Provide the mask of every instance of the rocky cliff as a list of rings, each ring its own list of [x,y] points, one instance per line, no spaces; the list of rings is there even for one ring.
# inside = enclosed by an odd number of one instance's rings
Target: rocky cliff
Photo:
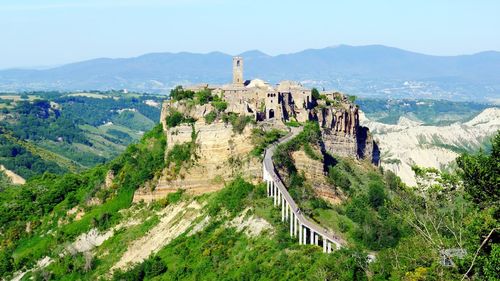
[[[217,190],[223,187],[225,182],[229,181],[240,175],[254,183],[261,178],[261,164],[259,159],[250,156],[250,152],[254,148],[251,139],[252,124],[247,125],[241,133],[235,132],[231,125],[218,120],[211,124],[206,123],[203,116],[212,110],[209,105],[190,107],[183,105],[174,105],[175,109],[187,115],[197,117],[197,121],[193,124],[184,124],[168,129],[164,121],[170,106],[164,104],[162,112],[162,121],[167,139],[166,157],[175,145],[193,143],[193,149],[190,164],[184,164],[178,172],[174,171],[172,165],[166,167],[161,176],[152,183],[137,191],[134,197],[134,201],[149,201],[163,197],[167,194],[182,189],[194,194],[198,194]]]
[[[346,99],[345,96],[341,96],[340,101],[335,105],[325,106],[321,104],[318,107],[316,117],[321,127],[322,137],[326,151],[331,154],[360,159],[367,159],[378,166],[380,154],[377,143],[373,139],[367,127],[360,126],[359,115],[359,108],[351,102]]]
[[[189,145],[188,149],[191,153],[191,159],[180,168],[172,164],[166,167],[162,174],[154,180],[136,192],[134,201],[144,200],[148,201],[160,198],[171,192],[181,189],[187,190],[192,193],[202,193],[219,189],[228,181],[240,174],[253,182],[260,180],[261,175],[261,166],[260,159],[251,156],[250,152],[255,148],[251,140],[252,128],[259,127],[268,130],[274,128],[286,128],[282,120],[278,118],[255,124],[249,123],[242,132],[235,132],[232,125],[226,120],[222,122],[221,116],[230,112],[219,112],[212,124],[205,121],[206,114],[212,114],[217,111],[212,104],[195,105],[192,100],[182,100],[177,102],[167,101],[162,104],[161,120],[167,140],[166,159],[176,145]],[[359,109],[342,94],[337,94],[313,101],[307,110],[309,115],[306,120],[315,121],[319,123],[321,130],[321,139],[317,144],[318,154],[327,154],[358,159],[366,159],[377,165],[379,161],[379,151],[367,128],[359,125]],[[330,201],[336,201],[339,197],[336,190],[332,189],[325,179],[325,164],[323,160],[314,160],[307,157],[303,151],[298,151],[291,155],[299,171],[303,171],[310,183],[314,186],[317,193]],[[171,128],[167,126],[166,119],[174,112],[180,113],[195,122],[191,124],[180,124]],[[232,105],[229,101],[226,111],[231,111]]]

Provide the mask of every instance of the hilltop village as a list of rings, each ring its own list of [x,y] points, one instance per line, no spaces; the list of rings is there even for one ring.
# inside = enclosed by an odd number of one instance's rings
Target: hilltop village
[[[221,188],[225,182],[240,174],[254,181],[263,178],[259,159],[250,156],[254,146],[252,142],[252,130],[256,129],[265,131],[276,130],[287,131],[292,127],[309,122],[317,122],[322,136],[316,147],[318,154],[336,155],[368,161],[378,166],[380,153],[367,128],[359,125],[358,107],[346,96],[337,92],[322,92],[304,87],[299,82],[285,81],[272,85],[260,79],[245,80],[243,74],[244,61],[242,57],[233,57],[233,83],[220,86],[207,84],[179,87],[174,90],[171,99],[164,102],[162,107],[161,118],[168,145],[166,158],[181,146],[191,151],[190,161],[169,165],[157,183],[136,192],[135,201],[144,200],[149,201],[179,189],[187,189],[197,194]],[[337,195],[327,189],[327,185],[317,178],[324,178],[324,168],[328,159],[314,160],[318,163],[301,163],[301,159],[307,162],[312,160],[295,154],[299,166],[304,167],[306,176],[318,182],[318,192],[334,199]],[[214,101],[206,102],[183,98],[196,93],[205,93]],[[235,133],[235,127],[239,127],[239,132]]]

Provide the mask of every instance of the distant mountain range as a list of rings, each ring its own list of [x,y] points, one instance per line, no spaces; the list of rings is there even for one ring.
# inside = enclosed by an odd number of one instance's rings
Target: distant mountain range
[[[340,90],[350,94],[368,97],[389,97],[393,98],[410,97],[461,100],[469,100],[500,101],[500,52],[490,51],[470,55],[450,56],[432,56],[379,45],[361,46],[341,45],[322,49],[310,49],[295,53],[271,56],[256,50],[241,53],[245,60],[244,73],[246,79],[261,78],[273,83],[283,80],[297,80],[308,86]],[[220,84],[231,82],[231,55],[218,52],[203,54],[183,53],[153,53],[131,58],[110,59],[102,58],[69,64],[49,69],[40,70],[10,69],[0,71],[0,91],[61,90],[90,90],[125,89],[146,92],[166,92],[175,85],[199,83],[203,82]]]

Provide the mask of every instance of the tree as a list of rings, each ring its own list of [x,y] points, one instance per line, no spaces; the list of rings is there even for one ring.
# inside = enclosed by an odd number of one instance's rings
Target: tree
[[[460,174],[464,183],[465,191],[471,196],[473,201],[481,207],[489,206],[492,204],[497,204],[500,200],[500,130],[493,139],[492,142],[492,151],[490,155],[488,155],[482,150],[476,154],[470,154],[466,153],[461,155],[457,160],[458,167],[461,169]]]
[[[181,112],[175,111],[166,117],[166,124],[168,128],[172,128],[177,126],[183,122],[184,118],[184,117]]]
[[[205,89],[198,92],[195,93],[196,103],[202,105],[206,104],[212,100],[212,95],[210,90],[206,89]]]
[[[313,100],[317,100],[320,99],[320,95],[319,91],[315,88],[312,88],[311,92],[313,99]]]
[[[384,186],[381,182],[375,181],[374,181],[369,184],[368,199],[370,204],[374,209],[378,209],[380,207],[384,205],[384,202],[386,198],[386,195],[384,191]]]

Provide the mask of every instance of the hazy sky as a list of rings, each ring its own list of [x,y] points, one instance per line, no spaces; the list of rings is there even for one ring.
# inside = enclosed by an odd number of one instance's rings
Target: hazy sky
[[[71,0],[0,0],[0,68],[43,66],[54,65],[99,57],[129,57],[151,52],[209,52],[215,50],[233,54],[253,49],[258,49],[270,54],[288,53],[310,48],[320,48],[340,44],[360,45],[382,44],[429,54],[447,55],[468,54],[485,50],[500,50],[500,1],[496,0],[392,0],[348,0],[308,0],[294,1],[256,0],[248,1],[226,0]]]

